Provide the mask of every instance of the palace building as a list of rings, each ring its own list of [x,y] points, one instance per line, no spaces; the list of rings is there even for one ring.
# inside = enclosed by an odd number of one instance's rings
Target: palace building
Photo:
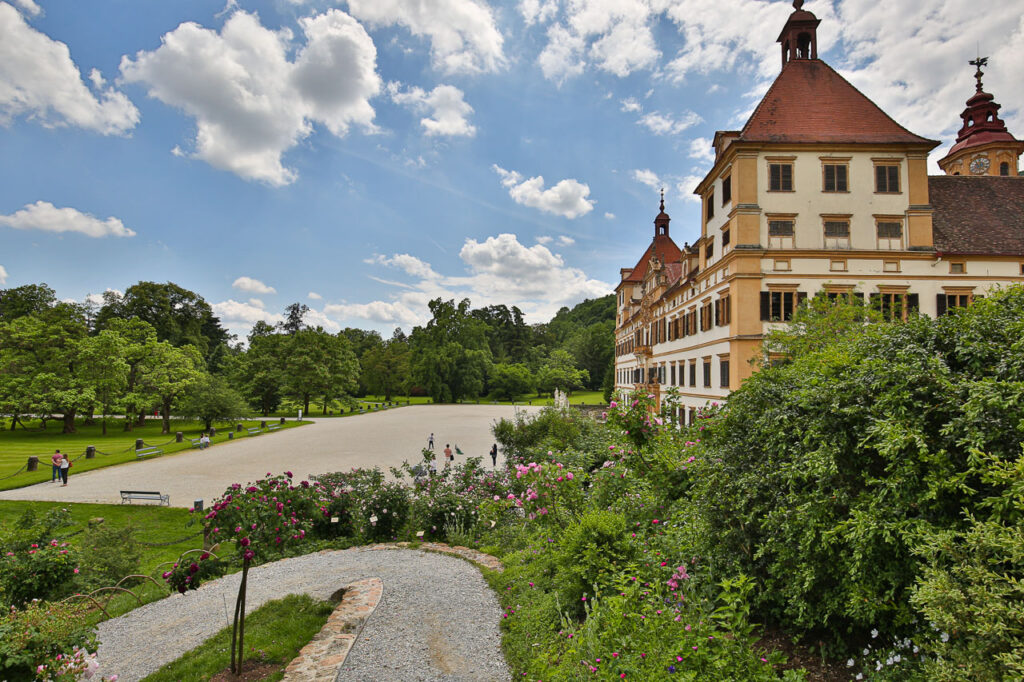
[[[617,391],[645,390],[660,398],[671,387],[679,392],[685,422],[710,401],[722,401],[752,373],[765,331],[790,318],[799,302],[822,291],[830,297],[859,297],[895,320],[914,312],[935,316],[966,304],[992,287],[1024,281],[1024,180],[1018,169],[1024,143],[1014,138],[997,115],[1000,106],[982,86],[984,59],[975,60],[977,88],[962,114],[963,124],[955,144],[938,164],[946,176],[927,175],[928,154],[941,143],[910,133],[818,57],[817,27],[821,22],[798,1],[780,35],[782,70],[742,129],[715,133],[715,164],[694,191],[702,200],[701,237],[694,243],[677,246],[670,236],[670,219],[662,200],[652,241],[634,267],[622,269],[618,286],[615,361]]]

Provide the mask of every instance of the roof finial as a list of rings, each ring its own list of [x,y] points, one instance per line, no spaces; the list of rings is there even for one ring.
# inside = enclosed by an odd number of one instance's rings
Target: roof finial
[[[664,202],[664,188],[662,188],[660,192],[661,196],[660,207],[660,212],[664,212],[665,207]]]
[[[982,78],[983,76],[982,67],[987,66],[988,57],[981,58],[979,55],[975,60],[971,60],[969,64],[977,67],[976,71],[974,75],[977,81],[976,86],[977,92],[982,92]]]
[[[804,0],[794,0],[793,5],[795,9],[797,11],[801,10],[804,3]]]

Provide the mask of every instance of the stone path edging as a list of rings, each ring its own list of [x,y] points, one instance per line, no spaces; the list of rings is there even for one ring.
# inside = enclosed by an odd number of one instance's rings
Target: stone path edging
[[[346,588],[341,602],[331,615],[322,629],[286,668],[282,682],[312,682],[320,680],[333,680],[337,675],[337,669],[342,665],[366,622],[381,600],[383,593],[383,581],[379,578],[370,578],[350,583]]]
[[[378,578],[367,578],[347,585],[341,602],[332,613],[319,633],[300,651],[298,656],[286,667],[282,682],[310,682],[334,680],[359,636],[364,626],[383,596],[383,581]],[[463,546],[450,546],[443,543],[425,542],[419,544],[415,549],[457,556],[483,567],[499,572],[503,572],[503,564],[495,557]],[[380,551],[411,548],[409,542],[381,543],[350,548],[355,549]],[[320,553],[332,553],[339,550],[324,550]]]

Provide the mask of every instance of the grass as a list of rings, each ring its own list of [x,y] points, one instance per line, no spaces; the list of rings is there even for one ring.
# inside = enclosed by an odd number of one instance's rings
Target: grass
[[[17,488],[51,480],[52,475],[50,457],[56,448],[68,453],[73,463],[71,475],[99,468],[136,461],[134,447],[136,439],[141,438],[148,445],[159,445],[167,455],[193,449],[188,438],[198,438],[203,429],[199,421],[171,420],[171,434],[161,434],[162,422],[154,418],[130,432],[123,431],[123,420],[113,420],[108,425],[108,434],[103,437],[100,425],[90,426],[78,425],[76,434],[62,434],[60,421],[50,420],[45,430],[39,428],[39,420],[28,422],[29,429],[0,430],[0,490]],[[221,424],[212,440],[213,445],[226,442],[231,424]],[[25,465],[29,455],[39,456],[39,471],[15,473]],[[239,421],[243,426],[243,430],[234,434],[234,438],[250,437],[244,428],[259,427],[261,419]],[[90,460],[83,456],[88,445],[96,446],[97,456]],[[293,428],[310,422],[288,421],[282,428]],[[182,431],[185,438],[181,444],[174,442],[176,431]]]
[[[153,575],[162,563],[175,561],[186,549],[202,548],[202,537],[190,537],[186,540],[165,546],[157,546],[195,535],[200,529],[199,525],[186,527],[190,514],[186,509],[137,505],[118,505],[0,500],[0,525],[10,526],[27,511],[32,508],[40,518],[50,508],[60,507],[69,508],[73,525],[57,531],[60,537],[75,534],[69,541],[75,543],[80,540],[91,519],[104,518],[104,525],[116,527],[133,526],[136,531],[135,537],[143,544],[138,573]],[[157,574],[158,586],[148,582],[132,588],[144,604],[165,597],[169,593]],[[105,608],[112,618],[138,607],[140,602],[130,595],[122,593],[112,597]],[[98,622],[106,617],[96,610],[94,620]]]
[[[502,400],[496,401],[485,397],[464,400],[462,404],[487,404],[553,406],[553,399],[547,395],[525,394],[517,397],[516,401]],[[359,414],[358,409],[353,413],[352,408],[335,403],[327,407],[332,413],[328,415],[321,414],[320,406],[312,406],[308,417],[315,418],[349,417]],[[603,392],[599,391],[579,391],[570,396],[569,403],[573,405],[604,405]],[[409,405],[418,405],[433,404],[432,399],[426,396],[391,396],[391,403],[398,403],[390,408],[403,407]],[[367,395],[357,399],[358,405],[368,412],[386,401],[384,395]],[[286,404],[282,409],[271,413],[268,418],[293,418],[297,416],[298,406]]]
[[[245,646],[247,663],[273,664],[277,670],[260,679],[269,681],[282,679],[284,669],[298,653],[321,629],[334,608],[333,603],[315,600],[306,595],[290,595],[281,599],[268,602],[245,617]],[[231,627],[229,626],[199,646],[145,678],[145,682],[176,682],[182,680],[207,681],[230,666],[230,645]]]

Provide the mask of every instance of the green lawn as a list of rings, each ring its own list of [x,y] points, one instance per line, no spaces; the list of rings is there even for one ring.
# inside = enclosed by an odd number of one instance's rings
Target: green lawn
[[[245,646],[246,654],[243,672],[254,664],[272,664],[279,669],[259,678],[264,681],[281,680],[284,668],[323,627],[334,608],[333,603],[315,600],[306,595],[291,595],[266,603],[245,617]],[[182,680],[199,681],[208,680],[230,666],[230,643],[231,627],[228,626],[198,647],[144,678],[144,682],[176,682]]]
[[[147,583],[131,588],[145,604],[168,595],[157,570],[162,563],[175,561],[183,551],[202,547],[202,537],[196,535],[202,529],[199,525],[187,526],[190,515],[186,509],[140,505],[117,505],[0,500],[0,526],[11,526],[27,509],[33,509],[40,516],[53,507],[69,508],[74,525],[59,530],[57,534],[73,544],[82,539],[82,533],[91,519],[103,518],[103,524],[119,528],[130,525],[136,529],[135,537],[142,545],[139,574],[154,575],[160,586]],[[114,617],[137,607],[140,601],[127,594],[120,594],[111,598],[105,609]],[[94,615],[97,622],[105,618],[98,610]]]
[[[527,394],[518,397],[515,402],[506,400],[494,401],[484,397],[477,399],[465,399],[462,404],[477,404],[528,405],[549,406],[553,405],[553,399],[548,395]],[[605,405],[602,391],[579,391],[569,397],[570,404]],[[347,417],[360,414],[357,408],[354,412],[348,406],[341,409],[336,405],[329,408],[331,414],[323,415],[319,406],[313,406],[307,416],[313,418]],[[432,398],[424,396],[392,396],[391,400],[393,404],[390,409],[412,405],[433,404]],[[367,395],[357,399],[358,405],[368,412],[380,408],[385,401],[383,395]],[[284,409],[271,413],[268,418],[276,419],[280,417],[293,418],[297,416],[297,407],[287,405]]]
[[[0,430],[0,490],[23,487],[52,479],[50,457],[56,448],[68,453],[73,463],[73,474],[137,460],[134,451],[135,439],[142,438],[146,445],[159,445],[166,455],[193,449],[188,438],[198,438],[202,431],[202,423],[193,421],[171,420],[171,435],[161,434],[161,420],[149,418],[144,426],[137,426],[133,432],[123,431],[123,420],[111,420],[108,424],[108,435],[101,435],[101,426],[78,426],[76,434],[61,434],[61,422],[50,420],[45,431],[41,429],[38,421],[28,422],[29,429],[6,430],[7,420],[1,420],[5,430]],[[230,424],[217,424],[218,432],[211,442],[214,446],[227,441]],[[234,434],[235,438],[251,437],[245,429],[259,426],[261,420],[240,420],[243,430]],[[29,455],[39,456],[39,468],[38,472],[17,471],[25,466]],[[88,445],[96,446],[97,456],[90,460],[84,457]],[[185,437],[184,443],[174,443],[175,431],[182,431]],[[297,423],[294,419],[285,423],[284,428],[291,428],[310,422]],[[258,434],[264,438],[269,434]]]

